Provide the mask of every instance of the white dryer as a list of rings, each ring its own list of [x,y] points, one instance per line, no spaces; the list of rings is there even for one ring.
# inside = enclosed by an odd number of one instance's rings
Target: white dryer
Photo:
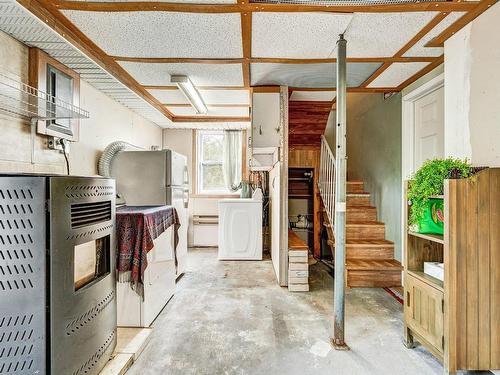
[[[262,260],[262,201],[251,199],[223,199],[219,201],[219,237],[218,260]]]

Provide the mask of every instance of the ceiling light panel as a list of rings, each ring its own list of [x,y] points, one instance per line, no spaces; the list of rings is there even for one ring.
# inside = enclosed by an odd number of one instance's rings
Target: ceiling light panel
[[[344,37],[347,41],[347,57],[392,57],[409,41],[429,22],[439,13],[437,12],[406,12],[404,13],[355,13]]]
[[[322,88],[335,87],[336,83],[336,64],[332,63],[324,64],[286,64],[264,63],[251,64],[251,78],[253,86],[264,85],[285,85],[293,87],[314,88]],[[358,86],[368,78],[382,64],[376,63],[347,63],[347,86],[354,87]]]
[[[208,116],[214,116],[237,117],[249,117],[249,111],[248,107],[214,107],[208,106],[208,112],[202,115],[198,114],[194,108],[190,107],[167,107],[169,111],[173,113],[176,116],[201,116],[199,117]]]
[[[188,76],[195,86],[243,86],[243,76],[241,64],[196,64],[190,63],[184,64],[174,63],[175,64],[153,63],[118,62],[128,72],[140,83],[144,85],[176,86],[170,82],[170,75],[184,75]]]
[[[239,13],[221,14],[166,12],[96,12],[65,10],[61,11],[88,37],[109,55],[117,56],[138,57],[235,58],[242,58],[241,22]]]
[[[336,96],[336,91],[298,91],[294,90],[290,98],[290,101],[332,101]]]
[[[396,87],[418,72],[430,63],[422,62],[417,62],[415,63],[396,63],[392,64],[381,74],[373,81],[367,87]]]
[[[344,32],[352,18],[352,14],[320,13],[278,13],[254,12],[252,18],[252,57],[313,58],[326,58],[334,51],[338,35]]]
[[[425,47],[425,45],[434,38],[460,18],[466,13],[464,12],[454,12],[447,16],[418,42],[403,55],[406,57],[417,57],[421,56],[434,57],[438,57],[444,53],[444,49],[439,47]]]

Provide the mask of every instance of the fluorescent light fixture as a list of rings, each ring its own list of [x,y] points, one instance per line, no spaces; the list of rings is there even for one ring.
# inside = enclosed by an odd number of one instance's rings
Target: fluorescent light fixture
[[[207,114],[208,110],[201,96],[196,88],[187,76],[179,75],[171,75],[171,83],[175,83],[185,96],[193,107],[195,108],[198,114]]]

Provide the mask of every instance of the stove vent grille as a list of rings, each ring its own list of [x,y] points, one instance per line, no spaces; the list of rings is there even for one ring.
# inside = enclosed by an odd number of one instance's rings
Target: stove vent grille
[[[79,228],[92,225],[110,220],[111,220],[111,201],[102,201],[98,202],[76,203],[71,205],[71,228]]]

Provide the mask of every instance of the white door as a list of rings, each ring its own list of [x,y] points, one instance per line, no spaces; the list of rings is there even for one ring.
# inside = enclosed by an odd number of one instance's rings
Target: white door
[[[280,251],[280,236],[281,230],[280,225],[281,221],[280,216],[280,171],[281,167],[280,162],[277,162],[274,167],[269,173],[269,187],[270,207],[271,229],[271,257],[277,280],[279,280],[281,268]]]
[[[444,86],[418,99],[414,102],[415,124],[414,167],[414,171],[418,170],[423,163],[427,160],[435,158],[440,158],[444,157]]]

